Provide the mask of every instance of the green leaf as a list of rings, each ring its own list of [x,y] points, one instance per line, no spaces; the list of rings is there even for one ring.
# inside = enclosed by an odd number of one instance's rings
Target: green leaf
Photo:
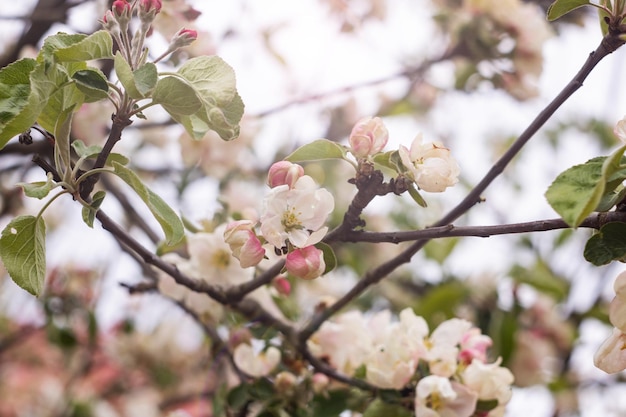
[[[329,159],[346,159],[347,149],[343,146],[327,139],[319,139],[302,146],[286,157],[285,160],[292,162],[299,162]]]
[[[46,73],[47,81],[54,86],[54,91],[48,95],[46,103],[37,118],[37,122],[46,130],[53,132],[59,120],[59,114],[72,107],[79,108],[85,100],[85,96],[78,87],[76,82],[72,82],[71,76],[78,71],[86,68],[85,63],[69,63],[65,64],[55,64],[48,69]]]
[[[316,395],[311,402],[312,413],[312,417],[339,417],[341,413],[348,409],[348,403],[351,398],[351,393],[347,390],[333,390],[324,395]]]
[[[377,154],[373,156],[373,162],[381,167],[386,168],[394,172],[399,172],[398,163],[399,159],[399,155],[397,150]]]
[[[115,56],[114,61],[114,67],[119,80],[130,97],[136,99],[141,99],[147,97],[157,85],[158,77],[156,66],[152,63],[147,63],[133,71],[130,65],[118,50]]]
[[[409,194],[413,199],[416,203],[422,207],[427,207],[427,204],[417,189],[414,183],[410,183],[408,190]]]
[[[249,385],[245,383],[242,383],[232,389],[228,394],[226,400],[229,407],[238,410],[244,406],[251,398],[249,394]]]
[[[376,399],[370,404],[363,414],[363,417],[412,417],[413,413],[409,410],[401,405],[393,404],[386,403],[379,399]]]
[[[63,110],[58,116],[54,131],[55,139],[55,158],[57,155],[64,167],[55,166],[59,172],[63,172],[63,180],[69,183],[72,181],[71,174],[71,164],[70,141],[71,126],[74,110],[74,106],[72,106]]]
[[[626,145],[621,147],[607,157],[600,157],[592,159],[583,164],[575,166],[563,172],[550,186],[545,195],[551,205],[571,227],[577,227],[591,212],[606,209],[607,204],[615,200],[615,192],[626,178],[626,159],[623,155],[626,150]]]
[[[135,84],[134,76],[133,71],[130,65],[122,55],[119,51],[117,51],[114,58],[114,68],[117,76],[124,89],[128,95],[132,98],[137,99],[142,98],[142,95],[137,88]]]
[[[146,204],[164,231],[166,239],[166,244],[172,246],[179,242],[184,236],[184,227],[180,218],[161,198],[144,185],[137,175],[131,170],[116,162],[112,162],[114,173],[127,183],[138,195]]]
[[[175,107],[165,108],[174,120],[180,123],[194,139],[201,139],[209,130],[213,130],[224,140],[231,140],[239,136],[239,123],[243,115],[244,105],[236,90],[235,74],[232,68],[220,58],[216,56],[201,56],[190,59],[180,67],[178,74],[194,90],[196,97],[201,101],[201,107],[192,114],[177,113]],[[161,103],[166,102],[160,99]]]
[[[100,145],[92,145],[88,146],[82,141],[77,139],[73,141],[71,145],[74,150],[79,158],[87,158],[91,157],[96,156],[101,152],[102,148]]]
[[[0,69],[0,149],[13,137],[20,134],[30,128],[36,121],[47,102],[50,95],[56,87],[55,83],[50,81],[45,73],[43,65],[38,65],[34,59],[22,59]]]
[[[557,0],[549,6],[547,13],[547,17],[549,21],[553,21],[570,12],[582,6],[591,5],[591,2],[588,0]]]
[[[63,34],[50,43],[52,54],[57,62],[75,62],[106,58],[112,58],[113,41],[111,36],[106,30],[100,30],[90,35],[69,35]],[[54,38],[58,35],[54,35],[46,39]]]
[[[99,145],[93,145],[87,146],[80,140],[74,140],[71,145],[74,150],[79,157],[83,159],[95,158],[99,155],[103,148]],[[117,153],[110,153],[106,161],[105,165],[112,166],[112,162],[116,162],[122,165],[126,165],[129,163],[129,159],[125,156],[121,154]]]
[[[569,294],[570,285],[566,280],[556,274],[551,270],[549,265],[539,259],[532,267],[522,267],[517,265],[513,267],[509,274],[516,282],[530,285],[539,291],[552,297],[557,301],[564,301]]]
[[[159,104],[169,113],[184,116],[189,116],[199,111],[202,107],[202,103],[191,86],[182,79],[173,76],[169,76],[160,79],[157,83],[152,96],[153,102]]]
[[[134,79],[136,87],[138,91],[143,97],[147,97],[152,91],[155,87],[157,83],[158,79],[158,75],[156,65],[152,63],[146,63],[133,72]]]
[[[612,222],[606,224],[595,234],[587,241],[584,251],[584,256],[587,261],[597,266],[608,264],[614,260],[624,260],[626,256],[626,223],[618,222]]]
[[[108,97],[108,91],[109,87],[105,76],[100,70],[91,68],[89,69],[79,70],[72,74],[72,79],[76,82],[76,86],[85,96],[86,102],[95,102]]]
[[[323,257],[325,264],[325,269],[323,275],[333,270],[337,265],[337,259],[335,254],[331,246],[322,242],[320,242],[315,245],[315,247],[323,252]]]
[[[459,238],[451,238],[435,239],[430,241],[425,245],[424,250],[425,256],[430,259],[432,259],[441,265],[443,265],[446,260],[460,241]]]
[[[45,247],[45,224],[43,218],[26,215],[22,215],[12,220],[4,229],[0,237],[0,256],[8,273],[17,285],[34,295],[39,296],[42,292],[44,284],[46,270]]]
[[[101,205],[107,193],[103,191],[97,191],[93,196],[91,204],[82,208],[82,218],[85,223],[91,228],[93,228],[93,224],[95,219],[95,216]]]
[[[476,411],[481,413],[479,414],[486,414],[497,407],[499,403],[497,399],[492,399],[494,400],[478,400],[476,406]]]
[[[469,292],[468,288],[458,281],[450,281],[429,289],[425,296],[415,301],[412,306],[415,314],[423,317],[429,320],[442,314],[447,318],[451,318],[455,316],[457,308],[462,302],[466,301]],[[428,323],[431,325],[435,323]]]
[[[607,158],[599,157],[582,164],[574,166],[561,173],[549,187],[545,194],[545,196],[552,207],[563,219],[569,226],[576,227],[597,207],[601,200],[605,188],[605,184],[602,173],[602,166]]]
[[[21,187],[23,189],[26,196],[39,199],[42,199],[46,197],[52,189],[56,187],[56,183],[53,181],[53,177],[51,173],[47,173],[47,181],[34,182],[30,183],[17,183],[16,185]]]

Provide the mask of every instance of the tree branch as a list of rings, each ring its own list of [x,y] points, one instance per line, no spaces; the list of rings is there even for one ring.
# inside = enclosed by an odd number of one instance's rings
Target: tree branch
[[[619,38],[619,32],[610,31],[602,40],[596,50],[590,54],[588,58],[579,71],[558,95],[546,106],[488,172],[484,177],[459,204],[433,226],[437,227],[446,226],[464,214],[481,200],[480,196],[489,185],[502,173],[504,169],[523,147],[556,111],[570,96],[582,86],[584,81],[596,65],[604,58],[613,52],[625,42]],[[328,319],[355,299],[371,286],[376,284],[401,265],[410,262],[411,258],[427,243],[430,238],[423,238],[415,242],[396,257],[367,272],[363,278],[347,293],[332,305],[312,318],[306,326],[300,332],[300,343],[304,344],[309,337]]]
[[[393,243],[430,239],[452,237],[488,237],[497,235],[536,232],[571,228],[568,224],[559,218],[550,219],[527,222],[487,226],[472,226],[458,227],[451,225],[429,227],[421,230],[401,232],[375,232],[351,231],[341,236],[341,240],[350,242]],[[610,212],[594,214],[588,217],[577,227],[599,229],[605,224],[612,222],[626,222],[626,212]]]

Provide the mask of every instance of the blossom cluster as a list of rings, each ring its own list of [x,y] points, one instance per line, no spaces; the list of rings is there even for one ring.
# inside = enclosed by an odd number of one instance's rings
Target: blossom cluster
[[[418,134],[409,148],[401,145],[397,152],[403,166],[398,168],[399,173],[404,174],[421,189],[428,192],[442,192],[457,183],[460,170],[458,164],[449,151],[441,142],[423,143],[422,134]],[[357,159],[369,158],[383,151],[389,137],[388,131],[382,120],[377,117],[367,117],[358,121],[353,128],[349,137],[350,151]]]
[[[368,317],[357,311],[350,311],[339,316],[333,321],[325,322],[309,341],[308,346],[312,353],[346,375],[354,376],[364,369],[365,379],[371,384],[384,389],[402,389],[415,382],[415,409],[418,416],[452,415],[462,417],[473,416],[479,401],[497,401],[497,405],[486,414],[491,417],[502,415],[505,406],[511,398],[512,373],[500,365],[500,358],[492,363],[487,363],[487,350],[492,344],[492,340],[469,322],[461,319],[451,319],[442,323],[430,333],[426,321],[408,308],[399,313],[399,321],[392,321],[390,312],[385,310]]]
[[[245,219],[228,223],[224,233],[224,240],[229,245],[233,255],[238,259],[242,268],[258,265],[266,257],[266,244],[274,247],[276,253],[286,254],[286,270],[294,276],[305,279],[314,279],[323,274],[326,268],[322,251],[314,246],[320,242],[329,230],[325,224],[334,207],[334,197],[326,189],[318,187],[312,177],[304,174],[304,169],[299,165],[286,161],[281,161],[272,165],[269,171],[267,182],[272,188],[264,199],[262,212],[259,219],[260,226],[259,235],[255,230],[255,222]]]

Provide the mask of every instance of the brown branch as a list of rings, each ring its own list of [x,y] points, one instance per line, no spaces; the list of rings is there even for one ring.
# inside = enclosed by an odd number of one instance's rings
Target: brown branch
[[[484,177],[459,204],[433,226],[447,226],[464,214],[476,204],[481,201],[481,195],[488,186],[502,173],[504,169],[534,135],[567,99],[582,86],[583,82],[599,62],[625,43],[619,38],[619,33],[612,30],[602,40],[598,47],[588,58],[579,71],[557,96],[546,106],[488,172]],[[304,344],[309,337],[328,319],[355,299],[371,286],[376,284],[401,265],[410,262],[411,258],[428,242],[429,238],[424,238],[415,242],[396,257],[367,272],[363,278],[347,293],[333,304],[310,320],[310,322],[300,331],[300,345]]]
[[[391,243],[398,243],[419,240],[452,237],[481,237],[486,238],[492,236],[546,231],[571,228],[566,222],[559,218],[550,219],[527,222],[487,226],[471,226],[459,227],[451,225],[429,227],[422,230],[418,230],[402,232],[373,232],[351,231],[342,235],[338,240],[350,242]],[[626,212],[610,212],[591,215],[577,227],[599,229],[605,224],[611,222],[626,222]]]
[[[93,169],[98,169],[104,167],[107,159],[116,143],[121,139],[121,135],[123,130],[133,122],[125,115],[113,115],[112,119],[113,123],[106,142],[102,150],[99,154],[92,168]],[[88,200],[89,196],[93,190],[94,186],[98,181],[101,175],[98,174],[87,177],[80,185],[80,195],[84,200]]]

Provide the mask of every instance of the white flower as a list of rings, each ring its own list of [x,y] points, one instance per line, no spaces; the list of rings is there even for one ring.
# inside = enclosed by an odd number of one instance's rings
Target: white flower
[[[339,315],[335,321],[325,321],[320,328],[308,341],[308,346],[312,354],[329,362],[331,366],[345,374],[351,376],[364,363],[366,358],[370,353],[373,345],[372,332],[368,327],[366,319],[360,311],[352,311]]]
[[[198,277],[210,284],[219,285],[223,287],[240,284],[251,279],[254,273],[253,269],[245,269],[241,267],[239,262],[236,258],[232,256],[231,248],[224,240],[225,225],[218,227],[213,233],[197,233],[187,236],[187,246],[190,259],[190,264],[194,271],[193,275]]]
[[[310,176],[304,175],[298,179],[291,189],[288,185],[277,186],[272,189],[264,201],[264,209],[261,219],[261,232],[264,238],[275,247],[282,248],[287,240],[294,246],[300,248],[313,245],[320,242],[329,228],[323,226],[328,216],[334,209],[334,198],[327,190],[318,187]]]
[[[477,399],[476,394],[462,385],[451,381],[447,378],[433,375],[429,375],[421,379],[416,386],[415,409],[416,416],[435,417],[470,417],[474,413]]]
[[[599,348],[594,356],[594,365],[605,372],[611,374],[619,372],[626,369],[626,334],[623,333],[618,329],[614,327],[613,332],[609,338],[605,340]]]
[[[410,150],[403,146],[399,146],[399,155],[403,164],[408,170],[407,174],[418,186],[421,189],[428,192],[441,192],[457,183],[460,170],[456,161],[451,155],[449,149],[445,148],[440,142],[422,144],[422,136],[420,133],[414,140],[411,145]]]
[[[281,353],[276,347],[270,346],[265,352],[255,353],[251,345],[245,343],[237,346],[233,353],[233,359],[238,368],[239,368],[247,374],[254,377],[258,377],[267,376],[279,364],[281,357]]]
[[[371,352],[365,360],[366,370],[366,379],[372,384],[384,389],[402,389],[414,375],[419,361],[426,351],[423,340],[428,333],[428,326],[424,319],[415,315],[412,309],[406,308],[400,314],[398,322],[390,323],[390,315],[388,311],[381,312],[372,318],[369,328],[375,333],[375,343]]]
[[[475,392],[480,400],[498,400],[499,406],[506,404],[510,399],[512,394],[511,385],[514,380],[513,374],[506,368],[500,366],[501,358],[495,362],[490,364],[486,364],[476,359],[462,372],[462,383]]]
[[[428,363],[432,374],[444,377],[451,377],[456,371],[458,366],[459,346],[464,335],[473,327],[469,321],[453,318],[442,323],[436,328],[428,339],[426,344],[428,348],[424,358]]]
[[[616,294],[609,307],[609,317],[610,321],[615,327],[612,334],[599,348],[594,357],[594,364],[600,369],[608,373],[615,373],[626,369],[626,276],[626,272],[622,272],[616,279],[614,285],[614,290]]]

